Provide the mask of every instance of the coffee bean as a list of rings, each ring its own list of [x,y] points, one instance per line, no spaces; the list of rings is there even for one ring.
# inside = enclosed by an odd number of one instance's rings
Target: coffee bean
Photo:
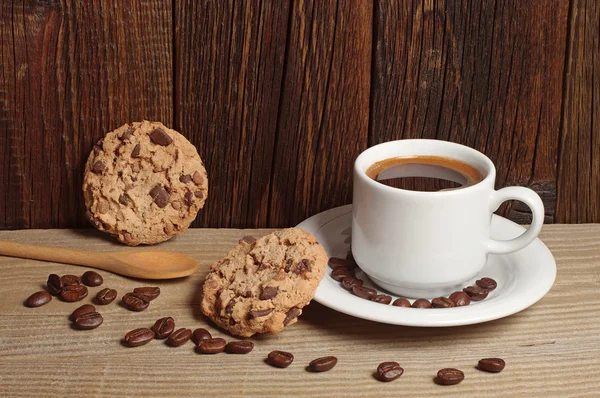
[[[331,370],[337,363],[337,358],[334,356],[328,356],[324,357],[318,358],[309,363],[309,368],[314,372],[325,372]]]
[[[204,354],[215,354],[220,353],[224,351],[227,343],[224,339],[220,338],[209,338],[211,339],[206,339],[199,342],[197,349],[198,352]]]
[[[63,287],[65,286],[80,285],[81,283],[81,279],[79,276],[71,275],[63,275],[61,278],[61,282]]]
[[[137,158],[139,156],[140,152],[141,149],[140,144],[136,144],[136,145],[132,151],[130,156],[133,158]]]
[[[483,289],[490,291],[494,290],[497,286],[497,282],[495,280],[488,277],[485,277],[481,279],[476,281],[476,285]]]
[[[255,237],[251,236],[244,236],[243,238],[239,240],[239,243],[245,243],[249,245],[251,245],[255,243],[257,239]]]
[[[393,306],[409,308],[411,307],[410,301],[405,298],[398,298],[392,304]]]
[[[488,372],[497,373],[502,371],[505,367],[505,361],[500,358],[486,358],[479,360],[478,365],[478,369]]]
[[[343,278],[342,282],[342,286],[347,290],[351,291],[354,286],[362,286],[364,282],[360,279],[350,276]]]
[[[259,310],[253,310],[249,312],[248,317],[249,319],[253,319],[261,317],[268,315],[272,313],[274,309],[272,308],[267,308],[269,309]]]
[[[134,288],[133,292],[142,295],[145,300],[147,301],[151,301],[155,299],[159,296],[161,292],[159,287],[137,287],[139,288]]]
[[[464,373],[458,369],[450,368],[446,368],[438,371],[437,376],[436,383],[443,385],[454,385],[459,383],[464,380]]]
[[[61,299],[67,302],[74,302],[84,299],[88,294],[88,290],[86,286],[82,285],[68,285],[63,287],[60,295]]]
[[[364,299],[370,300],[374,298],[377,294],[378,293],[374,290],[363,286],[355,286],[351,289],[355,295]]]
[[[82,275],[81,279],[83,283],[84,284],[91,287],[101,286],[103,282],[103,278],[97,272],[93,271],[87,271]]]
[[[382,304],[386,304],[387,305],[391,303],[392,299],[392,297],[388,295],[382,294],[378,294],[372,298],[371,301],[377,302]]]
[[[61,279],[57,274],[50,274],[47,281],[47,287],[48,291],[51,295],[55,296],[59,295],[62,288],[63,287]]]
[[[122,297],[122,302],[124,306],[130,310],[135,311],[142,311],[146,309],[149,305],[149,303],[143,299],[137,297],[131,293],[128,293]]]
[[[469,295],[470,299],[474,301],[480,301],[484,299],[488,296],[489,292],[490,291],[480,288],[482,287],[476,286],[469,286],[465,288],[462,291]]]
[[[153,331],[147,328],[139,328],[131,331],[126,334],[123,341],[124,344],[130,347],[136,347],[144,345],[148,343],[153,340],[155,336]]]
[[[152,198],[154,202],[159,208],[163,208],[166,207],[169,202],[170,195],[168,193],[161,185],[156,185],[155,187],[151,189],[149,193]]]
[[[276,350],[269,353],[267,360],[270,365],[281,368],[286,368],[293,362],[294,358],[293,354],[283,351]]]
[[[193,343],[197,346],[199,345],[201,341],[205,340],[212,339],[212,337],[209,331],[203,328],[198,328],[193,331],[192,338]]]
[[[164,339],[168,337],[173,333],[175,326],[174,319],[171,317],[164,317],[157,320],[151,329],[155,334],[155,339]]]
[[[52,297],[48,292],[44,291],[39,291],[29,296],[25,302],[25,306],[32,308],[39,307],[46,304],[52,300]]]
[[[349,262],[345,259],[334,257],[330,257],[332,258],[329,258],[328,264],[331,268],[335,269],[340,267],[344,267],[349,268]]]
[[[92,166],[92,171],[95,173],[101,173],[105,168],[105,164],[103,161],[99,160],[95,162],[94,163]]]
[[[159,128],[157,128],[150,134],[150,138],[152,141],[154,143],[161,146],[166,146],[170,145],[173,141],[173,140],[163,129]]]
[[[467,293],[460,291],[456,291],[449,296],[449,299],[453,301],[456,307],[465,306],[469,305],[471,301],[471,299]]]
[[[183,183],[189,183],[192,179],[190,175],[182,175],[181,177],[180,175],[179,181]]]
[[[386,382],[392,381],[398,378],[403,374],[404,370],[397,362],[382,362],[377,368],[377,375],[379,380]]]
[[[264,286],[259,297],[260,300],[268,300],[273,298],[276,297],[279,292],[279,288],[275,286],[266,286],[265,288]]]
[[[73,311],[73,313],[69,316],[69,320],[73,322],[79,317],[85,314],[89,313],[96,312],[96,309],[93,305],[89,304],[84,304]]]
[[[414,301],[412,305],[412,308],[422,308],[420,309],[427,308],[432,308],[432,304],[426,299],[418,299]]]
[[[105,288],[105,289],[100,290],[96,295],[96,302],[99,304],[105,305],[109,304],[114,301],[117,297],[118,296],[118,292],[114,289]]]
[[[302,312],[299,308],[295,307],[292,307],[286,314],[286,316],[283,322],[283,325],[286,326],[294,319],[298,317],[301,313]]]
[[[349,269],[345,267],[338,267],[332,271],[331,276],[334,280],[338,281],[342,281],[345,277],[354,276],[354,271]]]
[[[434,298],[431,302],[433,308],[450,308],[455,307],[455,303],[450,299],[445,297],[440,297],[438,298]]]
[[[103,322],[103,318],[101,314],[97,312],[89,312],[84,314],[83,314],[76,318],[74,324],[77,329],[84,330],[89,330],[94,329],[100,326]]]
[[[254,343],[250,341],[245,340],[243,341],[233,341],[226,344],[225,349],[226,353],[237,354],[246,354],[252,351],[254,347]]]
[[[166,342],[167,345],[175,347],[180,346],[186,343],[191,339],[192,335],[192,330],[185,328],[180,328],[171,333],[167,339]]]

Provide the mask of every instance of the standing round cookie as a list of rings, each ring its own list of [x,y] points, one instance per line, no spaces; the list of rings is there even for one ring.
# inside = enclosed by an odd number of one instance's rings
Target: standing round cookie
[[[208,194],[208,184],[206,171],[195,147],[182,135],[158,122],[143,121],[127,124],[109,133],[95,145],[86,163],[83,187],[87,218],[98,229],[108,233],[127,245],[154,244],[165,241],[176,235],[184,232],[195,218],[199,209],[203,207]]]
[[[245,237],[222,259],[212,265],[203,287],[201,310],[219,326],[234,335],[247,337],[257,333],[276,333],[295,323],[302,312],[302,308],[310,303],[321,280],[324,276],[328,258],[323,248],[312,234],[300,228],[290,228],[272,233],[259,239]]]

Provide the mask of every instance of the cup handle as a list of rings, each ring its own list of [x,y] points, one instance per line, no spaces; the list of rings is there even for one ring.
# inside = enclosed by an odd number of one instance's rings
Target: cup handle
[[[528,188],[516,186],[514,187],[506,187],[494,192],[491,197],[490,206],[491,213],[496,211],[502,203],[508,200],[517,200],[526,204],[531,210],[533,216],[531,225],[523,234],[516,238],[508,240],[499,240],[489,239],[487,245],[489,253],[503,254],[518,251],[531,243],[538,235],[542,227],[544,219],[544,206],[542,200],[536,192]]]

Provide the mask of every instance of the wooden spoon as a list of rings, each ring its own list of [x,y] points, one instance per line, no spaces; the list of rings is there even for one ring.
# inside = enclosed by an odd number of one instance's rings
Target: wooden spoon
[[[199,267],[198,261],[184,254],[166,251],[132,251],[110,252],[89,252],[55,247],[51,247],[11,242],[7,241],[0,241],[0,255],[85,266],[100,269],[127,276],[146,279],[170,279],[188,276],[198,271]]]

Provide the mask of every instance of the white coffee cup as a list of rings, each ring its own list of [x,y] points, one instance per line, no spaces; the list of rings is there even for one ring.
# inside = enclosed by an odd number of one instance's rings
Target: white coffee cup
[[[352,252],[357,263],[372,280],[386,290],[405,297],[419,298],[423,297],[430,298],[447,294],[465,287],[463,283],[473,278],[483,269],[489,253],[510,253],[521,249],[531,243],[540,232],[544,217],[544,208],[540,197],[531,189],[523,187],[508,187],[496,191],[494,187],[496,172],[494,165],[487,156],[469,147],[444,141],[419,139],[388,142],[371,147],[357,157],[354,167],[354,174],[352,228]],[[458,160],[473,166],[481,173],[483,180],[475,184],[458,189],[434,192],[411,191],[388,186],[374,180],[366,174],[367,169],[375,163],[390,157],[437,156]],[[490,239],[491,214],[506,200],[518,200],[525,203],[532,210],[533,220],[528,230],[515,239],[503,241]]]

